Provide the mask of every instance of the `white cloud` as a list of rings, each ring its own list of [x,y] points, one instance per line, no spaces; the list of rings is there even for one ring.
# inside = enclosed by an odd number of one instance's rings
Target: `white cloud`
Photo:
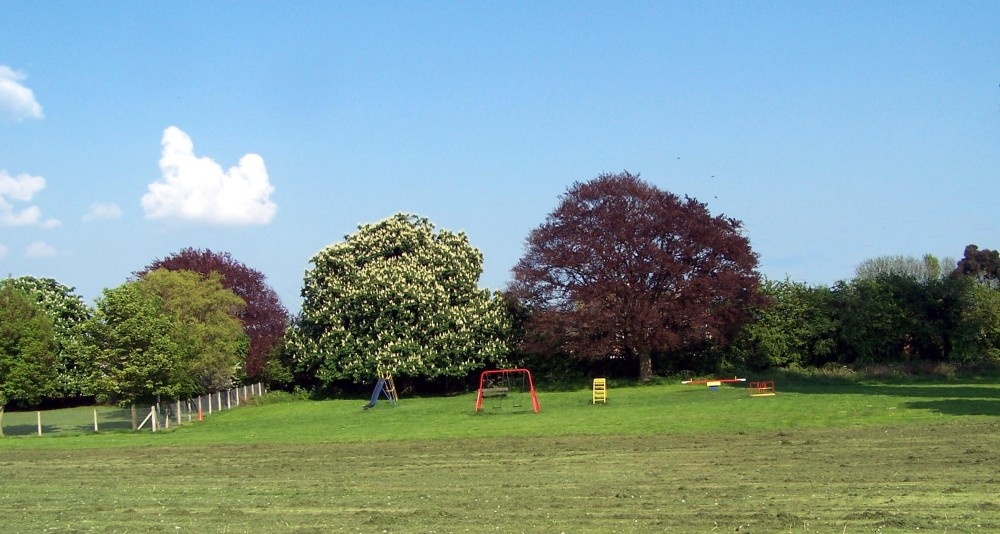
[[[53,228],[61,224],[57,219],[42,219],[42,212],[37,206],[31,205],[19,210],[15,209],[13,202],[29,202],[40,191],[46,186],[44,177],[21,174],[16,177],[11,177],[6,170],[0,170],[0,226],[32,226],[36,225],[46,228]]]
[[[5,257],[8,251],[8,248],[2,244],[0,244],[0,258],[1,258]]]
[[[38,176],[31,176],[26,174],[22,174],[16,177],[11,177],[6,170],[0,170],[0,198],[5,197],[20,201],[29,201],[34,195],[45,187],[45,178]]]
[[[33,91],[20,83],[27,76],[0,64],[0,116],[15,121],[20,121],[26,118],[34,118],[39,119],[43,117],[42,108],[35,99]]]
[[[25,257],[32,258],[44,258],[57,256],[58,252],[55,248],[41,241],[31,242],[25,250]]]
[[[246,225],[265,224],[271,221],[278,207],[268,198],[275,188],[270,184],[263,159],[258,154],[245,154],[235,166],[224,172],[220,165],[208,157],[195,157],[192,139],[178,128],[172,126],[165,129],[162,139],[162,156],[159,163],[162,175],[160,180],[149,184],[148,191],[140,201],[148,219],[175,219],[206,222],[224,225]]]
[[[7,226],[28,226],[37,224],[41,217],[40,209],[36,206],[30,206],[18,212],[10,208],[4,210],[0,210],[0,225]]]
[[[122,210],[116,203],[106,203],[98,202],[90,205],[87,212],[83,217],[83,221],[88,222],[103,220],[112,220],[122,218]]]

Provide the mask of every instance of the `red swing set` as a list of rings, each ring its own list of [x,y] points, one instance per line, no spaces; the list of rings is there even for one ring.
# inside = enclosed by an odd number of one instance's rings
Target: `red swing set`
[[[525,383],[530,391],[533,412],[538,413],[540,408],[532,378],[529,370],[522,368],[506,369],[486,370],[481,373],[475,409],[476,413],[482,410],[483,398],[500,398],[523,391]],[[519,388],[512,387],[515,383],[519,384]]]

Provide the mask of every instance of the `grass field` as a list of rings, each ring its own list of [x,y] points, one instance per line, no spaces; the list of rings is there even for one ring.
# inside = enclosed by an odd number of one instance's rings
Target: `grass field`
[[[590,391],[539,392],[541,413],[517,413],[509,404],[473,415],[474,395],[431,398],[403,398],[398,406],[361,410],[364,400],[274,403],[219,413],[201,422],[155,434],[118,432],[60,437],[17,437],[0,440],[0,532],[785,532],[1000,532],[1000,386],[991,382],[810,384],[778,382],[776,397],[750,398],[744,388],[665,385],[610,388],[608,405],[590,405]]]

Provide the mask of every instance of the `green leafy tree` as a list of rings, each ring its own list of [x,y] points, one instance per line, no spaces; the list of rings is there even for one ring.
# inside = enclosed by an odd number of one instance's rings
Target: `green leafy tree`
[[[92,314],[91,308],[85,304],[82,298],[74,293],[74,289],[66,286],[51,278],[37,278],[27,276],[0,281],[2,285],[10,285],[18,289],[39,305],[44,312],[48,314],[53,324],[59,376],[59,395],[66,396],[89,395],[89,379],[90,373],[85,356],[81,350],[83,326]]]
[[[237,370],[245,357],[248,343],[239,316],[245,306],[244,301],[230,290],[223,287],[221,275],[213,272],[206,276],[187,270],[173,271],[165,269],[158,269],[144,274],[138,285],[140,290],[158,298],[166,312],[171,316],[173,328],[170,336],[181,348],[182,359],[175,368],[177,372],[172,380],[179,385],[178,394],[189,396],[231,387]]]
[[[175,399],[181,386],[173,380],[183,359],[183,348],[171,338],[175,328],[171,315],[166,311],[160,298],[151,292],[142,291],[138,282],[129,282],[113,289],[106,289],[96,301],[95,313],[85,326],[87,350],[93,362],[95,395],[115,401],[133,404],[133,429],[136,425],[135,401],[150,400],[160,395]]]
[[[31,404],[56,393],[58,385],[58,370],[55,352],[56,348],[51,318],[32,299],[11,284],[3,284],[0,288],[0,436],[2,436],[2,417],[6,405],[13,400],[18,400]]]
[[[952,300],[949,296],[949,283],[943,279],[922,282],[909,275],[888,274],[870,278],[858,278],[850,282],[839,282],[834,287],[834,313],[840,328],[839,353],[845,363],[889,363],[912,359],[941,360],[948,352],[949,311]]]
[[[379,222],[362,226],[342,242],[328,246],[313,257],[304,282],[302,312],[289,339],[289,349],[300,369],[323,385],[339,380],[363,381],[374,376],[380,368],[399,376],[417,378],[462,377],[490,362],[499,362],[506,357],[509,321],[498,295],[477,287],[483,261],[481,253],[470,245],[465,234],[436,229],[427,219],[407,214],[399,214]]]
[[[742,328],[730,351],[739,366],[760,370],[772,367],[819,365],[835,360],[837,337],[837,324],[832,315],[832,293],[826,286],[810,287],[804,283],[787,280],[779,282],[767,280],[759,290],[763,298],[761,303],[752,308],[753,321]]]
[[[957,262],[952,258],[947,258],[940,260],[932,254],[926,254],[921,258],[910,256],[882,256],[866,260],[859,264],[855,270],[856,278],[871,279],[884,275],[892,275],[909,276],[922,283],[940,280],[943,276],[951,273],[955,268]]]
[[[1000,363],[1000,292],[987,284],[975,282],[968,278],[962,278],[962,289],[959,310],[960,318],[954,333],[952,359],[963,363],[974,364],[987,362],[995,365]]]
[[[156,260],[144,270],[135,274],[140,277],[151,271],[162,268],[174,271],[186,270],[196,272],[206,277],[214,273],[221,275],[221,284],[246,302],[238,316],[249,339],[249,346],[242,370],[248,378],[256,378],[265,368],[273,351],[281,345],[283,336],[289,320],[288,312],[281,303],[276,293],[267,283],[264,275],[233,258],[230,253],[190,248],[185,248],[165,258]]]

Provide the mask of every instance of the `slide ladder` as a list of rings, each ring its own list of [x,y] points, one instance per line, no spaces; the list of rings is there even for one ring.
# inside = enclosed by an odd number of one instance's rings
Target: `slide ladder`
[[[362,407],[366,410],[376,406],[381,395],[384,395],[391,405],[395,406],[398,401],[397,391],[392,378],[391,374],[387,373],[383,374],[380,373],[379,379],[372,393],[369,403]]]

